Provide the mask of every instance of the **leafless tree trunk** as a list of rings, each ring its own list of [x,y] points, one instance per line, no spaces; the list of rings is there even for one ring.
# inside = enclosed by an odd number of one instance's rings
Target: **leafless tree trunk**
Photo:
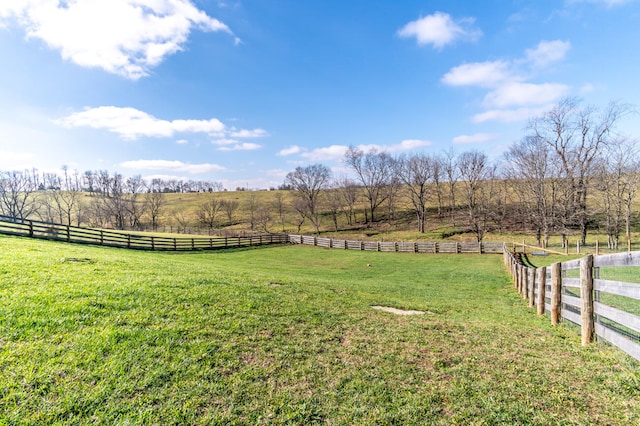
[[[605,108],[600,110],[592,106],[581,108],[576,98],[565,98],[556,105],[553,109],[531,121],[529,127],[534,136],[540,138],[552,148],[563,173],[563,177],[566,181],[565,186],[569,211],[575,212],[571,218],[566,217],[569,221],[565,226],[577,225],[580,229],[581,243],[586,244],[587,229],[589,218],[587,207],[587,196],[593,163],[612,142],[612,136],[619,121],[630,112],[630,106],[617,103],[611,103]]]
[[[5,215],[18,218],[26,218],[35,213],[38,207],[38,201],[37,192],[38,186],[37,179],[34,178],[35,170],[32,174],[28,171],[8,171],[4,172],[0,172],[0,211]]]
[[[488,185],[493,183],[489,181],[492,176],[487,156],[479,151],[469,151],[461,154],[457,162],[466,200],[468,216],[467,217],[467,224],[469,228],[476,236],[477,241],[481,242],[487,229],[487,221],[490,198],[490,195],[486,193]]]
[[[278,214],[279,220],[282,227],[282,232],[285,233],[285,224],[286,214],[285,208],[284,195],[282,191],[275,192],[275,207]]]
[[[374,148],[365,153],[360,149],[350,146],[345,155],[345,163],[354,170],[364,188],[365,194],[369,202],[369,206],[370,216],[368,220],[372,223],[375,222],[375,210],[385,201],[389,194],[384,189],[389,183],[392,176],[393,166],[393,159],[387,152],[378,152]]]
[[[227,218],[229,226],[234,224],[234,216],[239,207],[239,202],[236,200],[223,199],[221,202],[221,207],[225,214]]]
[[[221,204],[219,200],[212,196],[207,202],[201,203],[198,207],[197,215],[200,223],[208,228],[210,234],[215,228],[216,224],[217,216],[221,208]]]
[[[396,163],[396,174],[408,192],[411,201],[416,212],[418,227],[418,232],[425,233],[425,227],[427,208],[427,203],[431,200],[433,188],[432,184],[436,170],[434,165],[438,162],[426,154],[417,154],[408,157],[404,156],[400,157]]]
[[[299,198],[304,206],[304,213],[314,226],[317,234],[319,234],[320,219],[318,208],[318,203],[321,191],[328,185],[331,174],[330,169],[322,164],[315,164],[304,167],[298,167],[293,171],[287,174],[286,179],[286,183],[296,190]]]

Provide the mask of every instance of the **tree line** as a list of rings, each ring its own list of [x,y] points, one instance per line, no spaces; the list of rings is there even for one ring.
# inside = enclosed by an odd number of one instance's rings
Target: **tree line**
[[[317,232],[359,226],[374,226],[382,221],[393,222],[401,215],[412,214],[417,232],[426,232],[428,220],[446,221],[451,228],[471,233],[481,242],[487,232],[518,231],[533,232],[539,244],[547,243],[551,235],[561,235],[564,245],[569,234],[578,233],[585,244],[588,230],[598,228],[607,234],[610,248],[617,247],[622,234],[630,238],[634,214],[633,207],[640,181],[640,164],[636,141],[622,137],[616,132],[619,121],[633,111],[629,106],[614,102],[602,108],[583,106],[576,98],[566,98],[545,113],[531,119],[524,136],[511,144],[502,157],[491,161],[485,153],[475,150],[456,153],[451,150],[437,154],[417,153],[394,156],[387,152],[349,147],[342,161],[352,172],[350,176],[333,176],[330,168],[322,164],[301,166],[288,173],[283,183],[267,203],[252,190],[241,200],[221,193],[223,186],[215,182],[154,179],[146,182],[141,176],[127,177],[105,171],[89,171],[82,173],[63,167],[62,174],[39,173],[35,170],[0,172],[0,213],[17,217],[35,217],[46,221],[120,229],[155,229],[169,223],[181,232],[195,225],[211,233],[224,227],[241,225],[253,231],[268,232],[294,226],[298,233],[306,222]],[[190,192],[208,194],[194,206],[171,206],[167,194]]]
[[[501,158],[492,162],[485,153],[475,150],[455,154],[451,151],[439,155],[417,154],[395,156],[372,149],[367,152],[352,146],[347,150],[344,161],[353,172],[356,180],[337,179],[325,196],[327,206],[346,205],[349,219],[354,195],[353,188],[360,187],[368,205],[364,222],[374,223],[379,210],[386,208],[385,216],[393,218],[400,198],[410,201],[419,232],[424,232],[429,206],[436,205],[438,218],[449,216],[452,227],[461,226],[481,242],[488,231],[502,231],[506,228],[534,232],[539,244],[547,244],[552,234],[561,235],[565,247],[569,233],[577,231],[584,245],[588,229],[597,227],[606,231],[610,248],[617,248],[622,233],[630,239],[634,200],[639,187],[640,175],[637,141],[624,138],[617,133],[618,122],[633,111],[629,105],[613,102],[603,108],[582,105],[577,98],[565,98],[547,112],[531,119],[524,137],[512,144]],[[286,182],[296,190],[300,213],[310,221],[319,233],[320,190],[329,188],[331,173],[325,165],[317,164],[298,168],[287,175]]]

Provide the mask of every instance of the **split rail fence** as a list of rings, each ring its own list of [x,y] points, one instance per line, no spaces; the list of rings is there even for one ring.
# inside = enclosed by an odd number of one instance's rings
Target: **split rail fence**
[[[297,235],[289,235],[289,242],[293,244],[298,244],[309,245],[331,249],[355,250],[366,251],[389,252],[418,253],[490,253],[499,254],[503,252],[504,243],[500,242],[485,242],[481,243],[473,242],[428,242],[424,241],[416,242],[388,242],[347,240]]]
[[[23,236],[34,238],[67,242],[89,244],[132,249],[166,251],[183,251],[208,250],[288,243],[288,238],[286,234],[271,234],[248,236],[229,237],[193,238],[184,237],[173,238],[130,234],[106,230],[77,227],[60,224],[4,216],[0,216],[0,234]]]
[[[588,255],[580,259],[555,263],[549,267],[533,268],[527,267],[520,263],[514,254],[508,251],[505,244],[504,261],[513,278],[514,286],[522,297],[527,300],[530,308],[536,308],[539,316],[549,312],[552,324],[558,324],[561,320],[580,325],[582,344],[586,346],[596,339],[610,343],[640,361],[640,251],[596,256]],[[636,282],[628,282],[624,280],[633,280]]]

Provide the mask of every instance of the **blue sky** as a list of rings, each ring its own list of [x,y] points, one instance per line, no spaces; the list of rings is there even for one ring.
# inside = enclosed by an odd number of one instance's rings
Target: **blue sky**
[[[241,0],[4,0],[0,4],[0,170],[32,168],[52,172],[64,165],[80,171],[105,169],[119,174],[218,181],[230,190],[238,186],[266,188],[281,184],[286,174],[297,166],[319,162],[332,168],[336,176],[346,173],[342,155],[349,145],[400,153],[481,150],[497,160],[509,144],[525,135],[528,118],[544,111],[564,96],[578,96],[585,103],[603,107],[612,100],[638,105],[640,97],[640,54],[640,2],[636,0],[419,0]],[[631,139],[640,136],[637,114],[621,123],[620,130]]]

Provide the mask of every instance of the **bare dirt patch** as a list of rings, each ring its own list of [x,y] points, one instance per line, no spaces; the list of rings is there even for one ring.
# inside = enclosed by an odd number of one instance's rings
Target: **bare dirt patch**
[[[380,306],[371,306],[372,309],[380,310],[398,315],[422,315],[427,313],[429,313],[424,311],[410,310],[404,310],[390,307]]]

